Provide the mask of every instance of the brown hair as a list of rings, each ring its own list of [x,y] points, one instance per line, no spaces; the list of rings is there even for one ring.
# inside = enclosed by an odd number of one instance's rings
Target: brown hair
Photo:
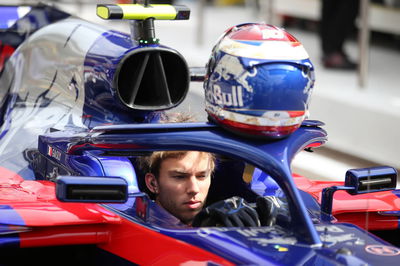
[[[171,158],[178,159],[184,157],[189,151],[185,150],[183,151],[156,151],[151,154],[152,155],[147,156],[143,156],[139,158],[139,166],[142,170],[143,172],[147,173],[151,173],[158,177],[161,164],[164,160]],[[208,155],[210,160],[210,172],[212,173],[215,167],[215,156],[211,153],[205,152],[201,152],[200,151],[201,155]]]
[[[194,115],[190,114],[191,113],[180,112],[172,113],[174,112],[170,112],[168,113],[162,113],[160,119],[159,123],[185,123],[196,122],[197,120]]]

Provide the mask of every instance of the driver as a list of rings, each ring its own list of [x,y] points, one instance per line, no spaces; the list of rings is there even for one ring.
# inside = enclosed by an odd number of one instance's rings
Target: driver
[[[157,151],[149,155],[140,159],[141,168],[146,172],[144,179],[148,194],[161,207],[177,218],[183,223],[190,226],[260,226],[259,218],[256,210],[248,205],[246,201],[239,197],[233,197],[213,204],[205,208],[204,207],[211,183],[211,177],[215,167],[215,158],[213,154],[205,152],[193,151]]]
[[[202,209],[205,203],[208,193],[211,181],[211,175],[215,167],[214,157],[211,153],[192,151],[157,151],[148,156],[143,158],[141,163],[146,172],[144,179],[151,198],[160,206],[176,217],[185,224],[191,225],[195,217]]]

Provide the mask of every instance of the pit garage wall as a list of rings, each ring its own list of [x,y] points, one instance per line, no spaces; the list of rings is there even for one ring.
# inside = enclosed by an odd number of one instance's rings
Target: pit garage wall
[[[336,90],[315,91],[310,108],[310,114],[317,114],[317,118],[325,122],[329,140],[326,146],[339,151],[380,164],[387,165],[400,169],[400,105],[393,98],[376,95],[368,94],[363,91],[355,91],[345,94],[343,94],[338,91],[346,88],[339,88]]]
[[[369,74],[382,76],[378,79],[367,78],[367,87],[361,88],[357,86],[357,81],[344,73],[340,80],[335,80],[335,84],[343,84],[339,87],[333,87],[332,79],[317,71],[317,82],[310,108],[311,119],[317,119],[325,122],[329,137],[327,147],[364,159],[380,164],[389,165],[400,169],[400,99],[397,92],[390,92],[389,88],[384,88],[388,82],[384,77],[391,76],[386,72],[394,72],[388,69],[386,64],[386,70],[377,69],[376,65],[384,66],[385,62],[375,62],[385,60],[381,57],[371,55]],[[270,11],[273,15],[272,19],[275,24],[280,24],[281,14],[305,19],[320,20],[321,0],[269,0],[265,2],[273,5]],[[398,35],[400,34],[400,7],[387,6],[376,4],[370,2],[369,15],[369,28],[375,31]],[[394,80],[392,80],[390,86],[393,87]]]
[[[265,0],[264,5],[264,10],[268,12],[268,10],[273,14],[275,23],[280,24],[280,15],[287,15],[295,17],[314,20],[320,20],[321,0]],[[400,0],[384,0],[385,5],[373,3],[369,0],[370,4],[369,13],[369,28],[376,31],[395,34],[400,34],[400,11]]]

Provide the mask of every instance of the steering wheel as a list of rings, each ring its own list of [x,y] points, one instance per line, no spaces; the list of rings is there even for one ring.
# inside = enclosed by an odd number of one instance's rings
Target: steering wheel
[[[225,200],[219,201],[205,208],[196,216],[192,225],[195,227],[207,226],[230,227],[242,227],[249,226],[251,227],[260,226],[259,217],[256,210],[249,205],[243,198],[237,197],[232,197]]]
[[[276,197],[272,196],[262,197],[257,198],[255,208],[248,203],[242,198],[235,196],[215,203],[205,208],[198,214],[196,216],[192,224],[195,227],[248,227],[267,226],[271,226],[276,223],[276,219],[280,205]]]

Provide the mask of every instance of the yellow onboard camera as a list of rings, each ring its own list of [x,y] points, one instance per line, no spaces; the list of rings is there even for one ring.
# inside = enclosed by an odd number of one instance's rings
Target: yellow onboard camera
[[[188,20],[190,15],[190,10],[185,6],[176,5],[160,4],[154,5],[148,4],[147,7],[145,3],[144,5],[138,4],[101,4],[97,6],[97,15],[104,19],[116,19],[139,20],[144,20],[150,18],[161,20]]]
[[[138,42],[142,45],[154,44],[158,44],[159,40],[155,38],[154,21],[155,19],[160,20],[188,20],[190,16],[190,10],[188,7],[181,5],[155,4],[156,5],[149,4],[149,0],[145,0],[143,4],[137,4],[135,0],[133,4],[101,4],[97,5],[97,14],[100,18],[109,20],[120,19],[131,20],[131,33],[132,39]]]

